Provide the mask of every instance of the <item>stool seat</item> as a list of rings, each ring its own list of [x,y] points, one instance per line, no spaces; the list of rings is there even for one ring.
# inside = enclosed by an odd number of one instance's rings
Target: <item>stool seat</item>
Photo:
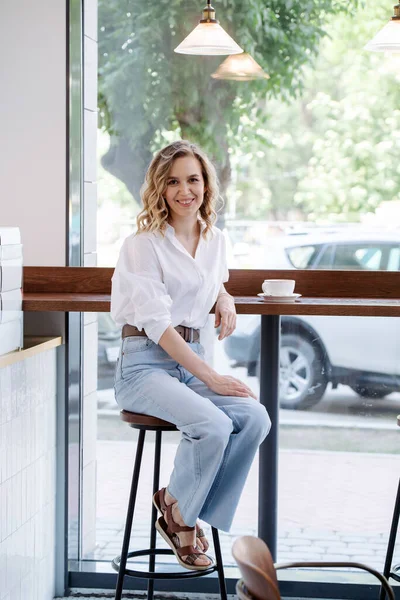
[[[120,415],[121,419],[132,427],[134,428],[141,429],[154,430],[177,431],[176,427],[173,423],[151,416],[139,413],[129,412],[131,411],[121,410]]]

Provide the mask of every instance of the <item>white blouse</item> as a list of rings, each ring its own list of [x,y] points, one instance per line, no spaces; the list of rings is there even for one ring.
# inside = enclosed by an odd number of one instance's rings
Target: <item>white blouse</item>
[[[112,279],[111,314],[116,323],[121,326],[128,323],[144,331],[151,340],[157,343],[169,325],[184,325],[188,327],[201,328],[206,325],[209,313],[217,298],[221,284],[229,280],[229,272],[227,266],[225,239],[223,233],[215,227],[208,233],[206,241],[201,234],[194,259],[177,239],[173,226],[167,225],[164,239],[159,232],[148,233],[144,232],[131,235],[124,241]],[[202,231],[205,224],[201,223]]]

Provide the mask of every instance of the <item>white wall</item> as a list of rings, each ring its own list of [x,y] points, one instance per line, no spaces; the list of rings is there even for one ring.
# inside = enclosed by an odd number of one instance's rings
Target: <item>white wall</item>
[[[24,265],[65,266],[66,189],[66,0],[1,0],[0,5],[0,194],[0,226],[20,226],[24,245]]]
[[[64,266],[66,241],[66,97],[66,0],[0,0],[0,226],[20,226],[24,248],[24,265]],[[52,350],[0,371],[0,600],[49,600],[54,597],[55,575],[55,548],[56,484],[55,477],[56,351]],[[37,334],[46,334],[48,318],[32,313],[25,320],[25,329]],[[61,313],[56,317],[53,333],[63,334]]]

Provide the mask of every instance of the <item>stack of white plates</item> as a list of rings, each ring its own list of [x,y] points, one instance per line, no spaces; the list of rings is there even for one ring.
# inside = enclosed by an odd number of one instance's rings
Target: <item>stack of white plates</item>
[[[15,227],[0,227],[0,355],[22,348],[23,340],[22,286],[22,275],[23,263],[21,237],[19,228]]]

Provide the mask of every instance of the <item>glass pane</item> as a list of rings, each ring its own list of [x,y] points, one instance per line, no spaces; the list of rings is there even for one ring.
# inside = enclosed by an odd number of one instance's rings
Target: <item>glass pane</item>
[[[314,336],[308,338],[301,327],[282,334],[283,368],[292,367],[289,376],[294,386],[284,385],[281,392],[288,410],[281,410],[280,437],[280,513],[279,560],[338,560],[361,561],[382,571],[398,479],[399,446],[395,418],[400,406],[399,366],[400,362],[400,319],[376,318],[301,317],[314,330]],[[283,328],[288,317],[282,317]]]
[[[279,482],[278,560],[351,560],[363,562],[382,570],[397,485],[399,450],[396,416],[400,411],[400,319],[392,318],[303,317],[295,318],[282,316]],[[110,561],[120,550],[137,438],[137,433],[120,421],[109,374],[115,346],[111,332],[102,330],[99,339],[98,437],[97,446],[97,528],[96,549],[87,556]],[[206,338],[207,358],[218,372],[232,375],[244,381],[258,394],[259,388],[260,317],[239,315],[237,331],[222,343],[217,341],[211,316]],[[258,460],[253,464],[230,534],[222,534],[225,565],[233,564],[231,546],[235,537],[244,534],[257,535],[258,493]],[[150,524],[152,474],[154,439],[149,433],[144,454],[136,520],[132,539],[133,549],[138,549],[147,543]],[[179,439],[179,433],[166,433],[163,442],[161,482],[167,485]],[[111,360],[107,367],[101,357],[101,347]]]
[[[224,201],[216,224],[225,232],[230,269],[376,269],[399,270],[400,174],[398,168],[399,113],[398,108],[398,67],[384,57],[359,51],[381,26],[381,8],[370,0],[363,6],[350,8],[347,2],[310,16],[298,2],[285,8],[287,19],[280,18],[275,11],[252,9],[243,13],[240,2],[225,3],[216,11],[239,44],[243,35],[271,79],[252,82],[221,81],[212,77],[223,58],[177,56],[173,50],[198,20],[199,6],[178,1],[168,5],[168,19],[159,0],[149,1],[145,16],[140,3],[134,1],[127,12],[125,1],[99,2],[99,142],[98,265],[114,267],[123,240],[136,230],[136,218],[141,208],[140,189],[149,163],[156,150],[181,137],[200,144],[215,162]],[[279,559],[349,556],[348,549],[371,549],[371,561],[381,565],[396,477],[388,477],[398,459],[398,438],[392,420],[399,407],[399,324],[397,319],[304,318],[293,320],[282,318],[282,352]],[[99,321],[99,364],[97,470],[97,544],[90,555],[107,561],[119,552],[137,433],[120,422],[112,388],[119,333],[106,314]],[[206,351],[216,370],[242,379],[255,390],[259,390],[259,317],[239,317],[236,332],[222,344],[216,340],[211,317]],[[254,464],[231,533],[223,536],[224,561],[231,565],[230,546],[234,535],[257,533],[257,476]],[[152,440],[145,449],[145,467],[133,544],[143,545],[150,523],[150,473]],[[167,482],[178,440],[178,434],[166,434],[161,483]]]
[[[399,445],[396,416],[400,408],[400,320],[392,318],[287,317],[282,316],[281,355],[279,490],[278,561],[311,560],[335,560],[362,561],[382,571],[398,480]],[[239,316],[238,330],[223,343],[233,374],[248,383],[259,378],[260,317]]]

